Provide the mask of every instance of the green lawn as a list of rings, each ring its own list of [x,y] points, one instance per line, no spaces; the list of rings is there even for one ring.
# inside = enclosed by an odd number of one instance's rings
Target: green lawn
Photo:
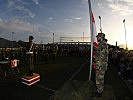
[[[37,62],[37,63],[35,67],[35,72],[39,73],[41,76],[41,80],[38,84],[42,86],[44,86],[50,88],[54,90],[58,90],[73,74],[86,60],[88,58],[82,57],[57,57],[55,62],[54,63],[50,57],[49,62],[47,65],[42,59],[38,59],[41,61]],[[49,91],[43,88],[40,88],[34,85],[34,86],[29,87],[21,83],[21,80],[15,77],[15,75],[10,74],[5,78],[1,69],[0,70],[0,100],[12,100],[10,99],[19,100],[48,100],[48,98],[54,93],[51,91]],[[128,89],[119,77],[115,71],[109,70],[106,74],[105,80],[105,84],[110,85],[112,86],[117,99],[115,100],[133,100],[132,97],[132,95]],[[88,65],[90,64],[86,64],[84,68],[74,77],[74,80],[81,80],[83,81],[88,80]],[[27,73],[25,63],[21,63],[20,68],[19,68],[21,73],[17,75],[20,76],[24,74]],[[94,71],[92,71],[92,78],[94,81]]]

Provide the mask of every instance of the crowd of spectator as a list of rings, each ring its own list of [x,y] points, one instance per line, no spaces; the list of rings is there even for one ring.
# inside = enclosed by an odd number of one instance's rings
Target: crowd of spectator
[[[115,50],[110,50],[109,55],[109,68],[111,68],[111,67],[116,70],[121,77],[125,79],[130,81],[132,84],[133,80],[133,52],[132,51],[124,50],[117,50],[113,51]]]

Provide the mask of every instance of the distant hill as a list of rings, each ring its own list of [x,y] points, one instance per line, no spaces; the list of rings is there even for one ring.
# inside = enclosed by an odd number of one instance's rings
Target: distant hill
[[[27,42],[20,40],[18,40],[18,45],[24,47],[26,46]]]
[[[12,46],[12,41],[2,38],[0,38],[0,47],[6,47],[11,48]],[[19,47],[18,43],[15,41],[13,41],[13,47]]]

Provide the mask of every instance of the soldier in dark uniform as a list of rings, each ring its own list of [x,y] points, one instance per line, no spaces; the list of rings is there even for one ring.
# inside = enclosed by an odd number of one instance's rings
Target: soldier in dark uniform
[[[105,38],[105,34],[103,33],[98,33],[98,35],[96,36],[99,43],[98,47],[96,51],[95,63],[96,71],[96,83],[97,91],[94,96],[97,97],[101,97],[104,90],[104,79],[105,71],[107,70],[108,60],[108,47],[107,42]]]
[[[46,63],[47,65],[48,61],[49,53],[48,48],[49,47],[45,46],[43,54],[44,54],[45,65]]]
[[[5,54],[3,49],[2,47],[1,53],[2,61],[6,60],[5,59]]]
[[[33,36],[29,36],[29,41],[26,47],[26,56],[27,60],[28,72],[27,76],[33,76],[34,66],[34,57],[33,53],[35,46],[35,44],[33,42]]]
[[[19,54],[19,60],[21,60],[22,62],[23,58],[23,49],[24,48],[20,47]]]
[[[5,56],[4,60],[9,60],[9,52],[8,48],[5,48],[5,52],[4,55],[5,55],[4,58]]]

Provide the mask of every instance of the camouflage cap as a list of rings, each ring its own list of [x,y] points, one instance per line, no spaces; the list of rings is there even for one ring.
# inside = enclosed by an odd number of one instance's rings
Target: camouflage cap
[[[104,37],[105,39],[105,34],[103,33],[97,33],[99,34],[95,37],[101,36],[99,37]]]

